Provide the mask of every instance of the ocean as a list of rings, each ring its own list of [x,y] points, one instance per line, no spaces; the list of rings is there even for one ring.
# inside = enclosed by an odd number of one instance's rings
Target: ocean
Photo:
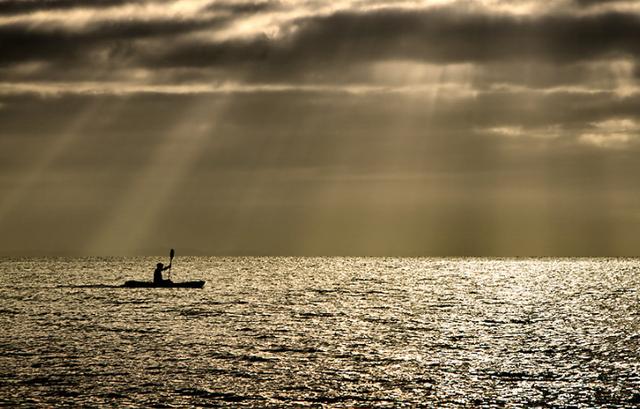
[[[206,280],[204,289],[136,289],[118,288],[126,279],[151,280],[156,262],[167,262],[167,258],[9,258],[0,258],[0,405],[14,407],[98,406],[155,407],[453,407],[635,407],[640,406],[640,259],[598,259],[372,258],[258,258],[179,257],[173,260],[173,281]]]

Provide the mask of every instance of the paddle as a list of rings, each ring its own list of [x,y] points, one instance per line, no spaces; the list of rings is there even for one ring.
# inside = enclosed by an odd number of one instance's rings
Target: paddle
[[[172,259],[174,258],[175,254],[175,250],[172,248],[170,251],[170,260],[169,275],[169,279],[171,279],[171,269]]]

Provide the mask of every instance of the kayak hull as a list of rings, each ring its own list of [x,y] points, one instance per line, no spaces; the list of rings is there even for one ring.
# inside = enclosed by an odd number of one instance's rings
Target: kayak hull
[[[168,282],[158,283],[142,281],[131,280],[127,281],[123,284],[123,287],[128,288],[203,288],[205,281],[199,280],[195,281],[181,282]]]

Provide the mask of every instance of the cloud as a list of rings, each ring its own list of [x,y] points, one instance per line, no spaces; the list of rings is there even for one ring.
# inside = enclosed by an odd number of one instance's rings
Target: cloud
[[[577,6],[582,7],[603,6],[615,4],[625,4],[632,3],[631,1],[625,0],[574,0],[574,2]]]
[[[75,65],[79,62],[92,66],[96,55],[102,54],[107,62],[116,65],[125,65],[131,53],[136,53],[135,41],[143,39],[162,39],[225,24],[227,19],[214,17],[200,20],[182,20],[178,19],[143,21],[118,21],[94,24],[80,31],[71,31],[58,28],[33,28],[20,24],[8,24],[0,26],[0,43],[3,51],[0,55],[0,65],[9,65],[31,61],[54,62],[74,60],[69,64]]]
[[[67,10],[77,8],[93,8],[97,9],[123,5],[132,2],[131,0],[3,0],[0,4],[0,16],[5,15],[12,15],[37,12],[60,10]]]
[[[316,68],[330,65],[391,60],[408,60],[438,63],[458,63],[462,62],[483,63],[499,61],[550,61],[556,63],[571,63],[609,56],[622,55],[639,56],[640,44],[634,39],[640,37],[640,16],[616,13],[582,16],[544,16],[531,18],[505,15],[471,14],[444,8],[419,12],[413,11],[383,10],[366,13],[344,12],[326,16],[299,19],[283,29],[283,34],[273,38],[261,36],[217,42],[197,41],[176,43],[174,47],[156,50],[145,58],[144,50],[141,54],[143,64],[158,64],[172,66],[218,66],[251,65],[256,69],[268,69],[273,66],[281,67]]]
[[[393,60],[410,60],[441,64],[469,62],[479,64],[510,61],[546,61],[565,64],[618,55],[637,57],[640,53],[640,16],[629,13],[570,14],[521,16],[474,9],[467,10],[454,7],[430,7],[422,10],[380,9],[369,11],[342,11],[331,14],[276,19],[273,34],[243,32],[234,38],[228,24],[247,13],[263,14],[266,19],[275,18],[270,13],[283,7],[281,3],[260,2],[256,3],[213,3],[206,7],[207,11],[177,18],[168,16],[145,19],[140,15],[133,19],[118,19],[90,22],[86,26],[72,30],[49,25],[45,22],[35,25],[24,22],[3,24],[0,28],[0,42],[3,46],[2,63],[9,64],[35,60],[56,60],[92,54],[112,46],[115,41],[125,42],[129,51],[124,57],[116,53],[108,57],[112,65],[192,67],[220,67],[232,69],[245,67],[275,76],[280,71],[286,72],[306,70],[322,71],[325,67]],[[224,27],[226,39],[216,39],[216,33]],[[185,35],[206,30],[210,35]],[[145,43],[135,43],[139,39],[146,39]]]
[[[621,119],[609,119],[591,124],[591,129],[581,135],[579,139],[583,143],[603,148],[624,148],[640,138],[640,123],[633,119],[625,118]]]
[[[227,12],[236,15],[254,14],[277,10],[284,10],[285,6],[279,1],[235,2],[215,1],[208,5],[204,10],[215,12]]]

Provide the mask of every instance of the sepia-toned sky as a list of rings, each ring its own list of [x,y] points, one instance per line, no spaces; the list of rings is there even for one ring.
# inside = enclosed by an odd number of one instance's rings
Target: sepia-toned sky
[[[634,256],[640,247],[640,2],[607,0],[433,0],[429,1],[375,0],[265,0],[259,1],[163,0],[0,0],[0,255],[103,255],[164,254],[173,246],[179,254],[320,255]]]

